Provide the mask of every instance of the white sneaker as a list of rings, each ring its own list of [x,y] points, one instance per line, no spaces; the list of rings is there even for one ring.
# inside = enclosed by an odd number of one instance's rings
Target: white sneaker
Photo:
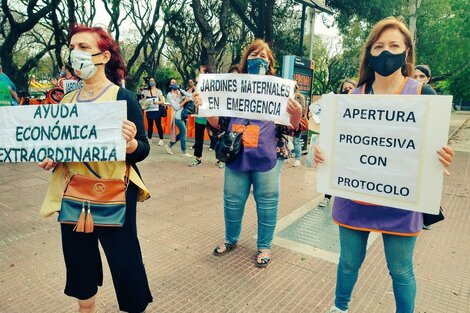
[[[335,306],[334,306],[327,311],[324,313],[346,313],[349,311],[347,310],[341,310]]]
[[[152,138],[148,138],[149,145],[150,144],[152,144]]]
[[[158,146],[163,146],[164,144],[164,142],[161,138],[158,142]]]
[[[331,199],[325,197],[318,205],[319,207],[324,208],[322,207],[326,207],[328,206]]]
[[[183,155],[182,153],[182,156],[191,158],[194,156],[188,153],[184,153]]]
[[[169,146],[165,144],[164,147],[164,148],[168,154],[173,155],[174,154],[170,147]]]
[[[292,166],[295,167],[300,167],[302,165],[300,160],[295,160]]]

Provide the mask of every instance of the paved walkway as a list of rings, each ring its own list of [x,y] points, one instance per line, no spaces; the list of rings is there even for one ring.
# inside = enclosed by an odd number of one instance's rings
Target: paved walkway
[[[168,156],[161,147],[153,145],[150,157],[139,165],[153,197],[139,206],[138,215],[139,236],[154,300],[146,312],[323,312],[333,304],[336,264],[276,246],[273,247],[273,262],[266,270],[254,267],[256,223],[254,200],[250,197],[246,209],[239,250],[220,258],[211,255],[215,244],[223,239],[224,230],[222,204],[223,171],[215,167],[212,153],[205,150],[204,165],[194,168],[188,168],[189,159],[178,155]],[[50,174],[39,169],[33,164],[2,164],[0,170],[0,313],[76,312],[76,301],[63,294],[65,272],[61,248],[59,227],[54,218],[42,219],[38,214]],[[420,235],[416,248],[415,265],[418,286],[416,312],[439,313],[470,313],[470,230],[470,152],[458,152],[452,170],[452,176],[445,178],[442,203],[446,214],[446,220]],[[395,312],[391,282],[387,272],[381,239],[371,245],[353,296],[350,312]],[[318,196],[315,186],[316,173],[314,169],[294,168],[288,163],[283,170],[279,220]],[[105,264],[105,282],[98,295],[99,312],[118,312],[109,270]],[[454,114],[451,127],[459,127],[468,116]]]

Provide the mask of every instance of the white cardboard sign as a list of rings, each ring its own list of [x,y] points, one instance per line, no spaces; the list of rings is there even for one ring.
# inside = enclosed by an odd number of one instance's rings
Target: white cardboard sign
[[[223,116],[274,121],[276,124],[290,125],[290,115],[286,112],[288,98],[293,96],[294,91],[295,81],[281,78],[275,76],[267,75],[233,74],[200,74],[197,89],[201,96],[202,100],[202,104],[199,110],[198,116]]]
[[[122,123],[127,117],[127,106],[125,101],[111,101],[107,102],[96,102],[68,104],[49,104],[33,106],[18,106],[0,107],[0,162],[39,162],[47,157],[57,162],[81,162],[116,161],[125,160],[125,140],[122,135]]]
[[[322,108],[320,140],[320,147],[325,156],[325,162],[319,166],[317,181],[318,191],[360,201],[415,211],[438,214],[440,205],[443,177],[443,168],[435,152],[447,143],[452,97],[448,96],[386,95],[328,95],[322,96],[320,103]]]

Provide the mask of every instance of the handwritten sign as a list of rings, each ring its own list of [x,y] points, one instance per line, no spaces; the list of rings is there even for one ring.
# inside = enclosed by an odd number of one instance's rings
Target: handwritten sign
[[[0,162],[38,162],[47,157],[57,162],[110,161],[125,160],[125,140],[122,135],[122,121],[126,119],[126,101],[111,101],[98,103],[61,104],[14,107],[0,107]]]
[[[279,124],[290,125],[290,116],[286,111],[288,99],[293,95],[295,82],[290,80],[268,75],[230,74],[200,74],[197,89],[201,96],[202,100],[202,105],[199,109],[199,116],[222,116],[237,117],[249,119],[269,120]]]
[[[439,213],[443,176],[443,169],[435,152],[446,144],[450,117],[452,96],[366,95],[326,95],[320,100],[322,109],[321,120],[320,147],[325,154],[326,162],[319,168],[317,180],[318,191],[360,201],[434,214]]]
[[[63,80],[64,95],[72,91],[82,88],[83,84],[83,82],[82,81],[74,80]]]

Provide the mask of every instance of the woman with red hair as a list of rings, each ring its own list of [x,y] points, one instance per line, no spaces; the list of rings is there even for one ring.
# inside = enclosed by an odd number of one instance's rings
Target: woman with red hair
[[[64,96],[61,103],[100,102],[122,100],[127,101],[127,117],[122,126],[122,134],[126,142],[126,161],[102,162],[76,162],[58,163],[46,158],[38,165],[45,170],[55,169],[40,213],[44,216],[52,215],[61,209],[62,194],[64,190],[64,174],[69,172],[91,177],[98,176],[104,179],[124,179],[125,174],[129,180],[126,192],[126,204],[125,221],[123,227],[95,227],[92,233],[74,232],[74,225],[61,224],[62,244],[67,276],[64,294],[77,298],[80,312],[96,312],[96,294],[103,281],[103,272],[98,242],[100,242],[108,260],[120,309],[126,312],[143,312],[152,299],[142,258],[136,227],[136,204],[149,198],[149,194],[140,176],[136,163],[145,159],[149,153],[150,148],[144,127],[142,113],[135,94],[119,87],[127,71],[117,43],[102,28],[96,27],[74,26],[70,32],[70,61],[76,75],[83,80],[83,87]]]
[[[279,202],[281,172],[284,159],[288,158],[289,152],[286,146],[285,134],[292,135],[298,128],[302,109],[299,103],[293,98],[289,98],[287,109],[292,127],[277,125],[271,121],[263,121],[254,119],[230,118],[208,117],[209,123],[216,129],[225,128],[229,131],[240,129],[244,129],[243,138],[243,148],[236,159],[226,164],[224,180],[224,206],[225,228],[225,241],[214,248],[213,254],[217,256],[223,255],[235,249],[240,237],[243,216],[246,202],[252,185],[258,217],[257,257],[255,263],[256,267],[267,267],[271,260],[270,250],[276,224]],[[271,49],[263,40],[257,39],[247,47],[242,58],[240,66],[240,73],[246,73],[256,75],[275,75],[274,59]],[[199,95],[194,95],[197,105],[201,105],[201,99]]]

